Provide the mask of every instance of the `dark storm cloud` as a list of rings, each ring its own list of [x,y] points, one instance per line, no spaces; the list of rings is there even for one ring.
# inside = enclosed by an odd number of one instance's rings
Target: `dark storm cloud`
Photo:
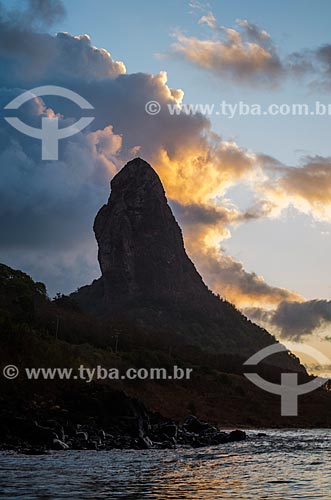
[[[274,311],[269,311],[258,308],[250,308],[245,310],[245,313],[253,320],[270,327],[270,325],[276,328],[284,339],[299,340],[303,337],[310,335],[321,328],[330,327],[331,323],[331,301],[323,300],[309,300],[304,302],[290,301],[282,301]]]

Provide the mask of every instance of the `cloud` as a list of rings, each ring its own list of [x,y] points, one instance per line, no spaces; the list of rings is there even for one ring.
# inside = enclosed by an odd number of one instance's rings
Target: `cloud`
[[[305,158],[302,167],[288,167],[277,164],[267,165],[265,171],[267,177],[257,188],[260,194],[271,207],[270,213],[276,215],[289,206],[293,206],[299,211],[313,216],[316,220],[325,221],[331,221],[331,158],[317,156]]]
[[[212,12],[208,12],[208,13],[202,16],[199,20],[199,24],[206,24],[211,28],[216,30],[217,28],[218,30],[217,20]]]
[[[275,46],[273,42],[269,33],[265,30],[261,29],[257,24],[250,23],[246,20],[240,20],[240,19],[236,21],[242,28],[244,33],[249,41],[256,43],[269,50],[275,52],[276,50]]]
[[[27,16],[32,24],[38,22],[44,25],[49,26],[62,19],[65,15],[65,8],[61,0],[28,0],[28,7],[25,13],[25,21]]]
[[[109,196],[109,180],[119,169],[122,163],[118,158],[121,146],[121,137],[113,133],[110,125],[105,129],[80,135],[67,142],[62,150],[62,159],[57,162],[41,162],[39,158],[40,148],[33,146],[28,148],[11,137],[6,143],[6,147],[0,147],[0,164],[8,167],[1,173],[0,194],[0,225],[2,234],[0,246],[1,260],[14,267],[23,269],[47,283],[51,296],[60,291],[67,293],[97,277],[99,273],[96,257],[96,247],[92,231],[93,222],[96,212]]]
[[[123,62],[113,60],[110,53],[104,49],[99,49],[91,45],[91,40],[89,35],[72,36],[67,33],[58,33],[54,40],[57,54],[56,58],[52,63],[52,68],[47,67],[48,74],[53,71],[53,66],[57,73],[57,78],[62,77],[62,78],[71,77],[74,75],[78,78],[89,80],[90,79],[94,80],[115,77],[126,72],[125,66]]]
[[[171,205],[178,221],[184,229],[185,244],[187,251],[210,288],[240,308],[255,305],[259,306],[276,307],[283,301],[304,301],[303,297],[296,293],[283,288],[269,286],[262,277],[253,272],[247,272],[241,263],[225,253],[221,246],[221,242],[231,237],[231,228],[249,220],[260,217],[260,212],[258,208],[254,211],[242,212],[230,205],[226,207],[226,201],[222,200],[219,206],[215,205],[191,204],[182,204],[176,201],[171,201]]]
[[[62,150],[62,159],[57,162],[43,162],[38,158],[39,148],[20,143],[11,136],[0,131],[0,142],[7,144],[0,150],[0,164],[9,166],[1,176],[0,193],[0,224],[2,229],[1,248],[11,249],[17,246],[24,248],[69,248],[85,241],[87,236],[86,227],[91,227],[93,216],[108,193],[108,180],[119,168],[118,154],[121,147],[121,137],[113,133],[111,126],[106,129],[77,136],[66,143]]]
[[[270,311],[259,308],[247,308],[245,311],[249,318],[263,325],[268,328],[270,327],[285,339],[289,339],[297,341],[302,339],[319,331],[326,327],[330,327],[331,323],[331,301],[323,300],[310,300],[301,302],[295,301],[282,301],[275,310]]]
[[[326,44],[316,48],[299,50],[282,57],[279,52],[277,46],[267,31],[248,21],[239,19],[236,22],[236,28],[227,28],[218,24],[217,20],[211,11],[207,11],[199,18],[199,24],[207,26],[211,31],[211,35],[207,38],[201,38],[185,35],[179,31],[172,34],[176,40],[171,46],[169,53],[170,55],[184,59],[198,68],[211,73],[222,80],[226,79],[239,85],[257,85],[263,88],[270,89],[276,88],[287,79],[298,79],[307,84],[309,89],[320,91],[331,91],[331,44]],[[206,9],[200,4],[194,4],[195,10],[201,12]]]
[[[126,72],[123,62],[113,60],[108,50],[97,48],[91,45],[90,37],[86,34],[77,36],[73,36],[68,33],[59,33],[55,36],[35,31],[35,24],[52,24],[64,9],[61,2],[49,0],[44,1],[38,0],[30,0],[28,9],[24,12],[6,11],[4,8],[0,9],[0,57],[1,81],[3,85],[13,86],[39,85],[50,81],[65,82],[82,79],[86,81],[114,77]]]
[[[299,341],[308,336],[330,327],[331,321],[331,301],[323,300],[307,300],[298,293],[284,288],[271,286],[260,276],[253,272],[247,272],[244,268],[243,264],[225,253],[221,246],[221,242],[231,237],[231,228],[244,222],[266,216],[269,212],[273,212],[273,206],[261,204],[250,210],[242,212],[230,205],[229,207],[224,199],[219,205],[185,204],[184,205],[172,200],[171,205],[179,222],[184,229],[185,245],[188,252],[208,286],[242,310],[248,317],[281,338]]]
[[[196,66],[213,73],[218,77],[230,79],[232,81],[264,86],[273,88],[278,85],[279,81],[283,75],[284,69],[275,47],[268,33],[245,20],[238,20],[239,30],[219,26],[213,14],[210,12],[200,18],[199,23],[206,24],[218,38],[204,40],[194,37],[189,37],[179,32],[175,33],[176,42],[172,44],[171,49],[172,54],[183,58]]]
[[[308,87],[311,91],[326,92],[330,92],[331,88],[331,44],[324,44],[316,48],[303,50],[302,50],[289,55],[287,59],[288,71],[289,74],[295,77],[308,80]]]
[[[323,300],[307,300],[295,291],[269,285],[262,277],[253,272],[247,272],[241,263],[225,253],[221,248],[222,241],[231,237],[231,229],[239,224],[255,219],[279,216],[286,207],[292,206],[301,212],[311,215],[315,220],[330,221],[331,185],[331,163],[329,158],[315,157],[306,158],[301,167],[287,167],[272,158],[262,155],[255,159],[253,171],[260,162],[263,166],[259,174],[252,178],[248,183],[255,191],[256,203],[242,211],[230,204],[226,198],[217,197],[217,202],[205,199],[205,204],[183,204],[171,202],[176,216],[184,229],[185,243],[189,253],[210,288],[243,310],[252,319],[281,337],[298,340],[303,337],[309,335],[330,324],[331,302]]]
[[[311,82],[311,87],[317,87],[317,91],[319,89],[330,91],[331,89],[331,44],[325,44],[317,49],[314,54],[318,65],[319,65],[319,77]]]
[[[64,17],[66,12],[63,2],[60,0],[26,0],[21,9],[14,8],[10,9],[6,9],[0,1],[0,14],[2,21],[13,27],[25,27],[29,29],[49,27]]]
[[[217,196],[222,196],[228,188],[240,181],[250,182],[261,175],[258,159],[254,153],[239,147],[236,143],[222,140],[219,136],[209,131],[210,123],[206,122],[199,135],[186,135],[186,131],[175,128],[177,133],[170,148],[163,149],[154,157],[156,166],[166,187],[166,191],[169,198],[175,199],[185,204],[196,203],[204,204],[213,200]],[[172,124],[171,128],[176,126],[171,120]],[[204,180],[197,183],[197,179]]]
[[[248,272],[244,269],[243,264],[225,253],[220,249],[204,247],[198,251],[190,251],[190,245],[188,245],[189,254],[197,265],[198,269],[211,289],[241,309],[253,305],[259,306],[274,307],[284,300],[304,300],[300,295],[287,289],[271,286],[260,276],[253,272]]]
[[[244,268],[242,264],[224,253],[216,252],[213,248],[206,251],[203,259],[199,259],[200,264],[200,268],[207,280],[211,288],[236,305],[240,308],[250,305],[256,304],[269,306],[273,306],[284,300],[304,300],[300,295],[283,288],[275,287],[271,286],[265,282],[264,278],[253,272],[247,272]]]
[[[174,200],[170,200],[170,204],[174,212],[179,225],[184,228],[185,243],[189,251],[193,253],[201,254],[204,247],[209,247],[215,245],[217,246],[220,241],[230,238],[231,234],[228,226],[241,220],[242,214],[235,207],[219,206],[209,204],[195,203],[184,204]]]

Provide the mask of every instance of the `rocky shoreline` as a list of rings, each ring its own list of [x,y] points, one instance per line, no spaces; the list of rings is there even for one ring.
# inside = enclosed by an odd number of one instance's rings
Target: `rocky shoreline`
[[[16,387],[16,392],[10,390],[10,385],[6,384],[0,397],[0,450],[11,450],[21,453],[45,453],[50,450],[101,450],[124,449],[171,449],[184,446],[197,447],[216,445],[245,439],[245,432],[240,430],[229,432],[222,432],[216,426],[200,420],[194,415],[189,416],[180,423],[147,408],[140,400],[131,397],[123,391],[115,390],[108,385],[98,383],[84,384],[65,383],[53,385],[53,397],[49,397],[48,384],[25,384]]]
[[[6,422],[2,418],[0,451],[11,450],[19,453],[30,454],[44,454],[51,450],[63,451],[70,450],[94,450],[133,449],[139,450],[152,449],[173,449],[177,447],[199,447],[217,445],[246,439],[246,433],[241,430],[235,430],[228,432],[223,432],[207,422],[201,422],[196,416],[189,415],[181,426],[172,421],[163,419],[153,414],[152,418],[144,419],[140,415],[136,418],[128,417],[117,424],[113,424],[110,428],[101,428],[94,422],[83,424],[76,424],[51,420],[41,424],[36,421],[31,421],[23,417],[15,417]]]

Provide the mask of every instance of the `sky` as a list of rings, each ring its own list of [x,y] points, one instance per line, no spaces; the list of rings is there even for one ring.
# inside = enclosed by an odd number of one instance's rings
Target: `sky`
[[[95,214],[109,196],[109,181],[128,160],[138,155],[150,162],[160,175],[172,208],[182,228],[187,251],[210,288],[232,302],[253,320],[265,327],[283,341],[299,341],[316,347],[331,357],[331,285],[330,278],[331,160],[329,136],[331,116],[327,114],[312,115],[310,111],[331,105],[331,44],[329,32],[330,1],[227,1],[202,2],[178,0],[165,2],[122,0],[69,0],[13,0],[0,3],[0,261],[27,272],[35,279],[46,283],[49,294],[68,293],[98,277],[100,273],[92,227]],[[89,101],[94,108],[94,120],[84,131],[60,142],[58,161],[41,160],[40,141],[23,135],[4,120],[4,116],[16,116],[3,108],[17,95],[41,85],[55,85],[71,89]],[[38,127],[42,118],[57,118],[63,128],[83,114],[65,99],[45,96],[33,99],[15,113],[24,121]],[[293,103],[308,106],[308,115],[264,113],[270,106],[287,106],[290,110]],[[150,101],[157,101],[161,108],[160,113],[148,114],[145,105]],[[263,109],[259,114],[237,112],[240,105]],[[221,108],[221,102],[238,107],[232,117]],[[184,113],[182,105],[199,106],[194,113]],[[214,106],[207,114],[204,105]],[[175,106],[179,114],[169,113]]]

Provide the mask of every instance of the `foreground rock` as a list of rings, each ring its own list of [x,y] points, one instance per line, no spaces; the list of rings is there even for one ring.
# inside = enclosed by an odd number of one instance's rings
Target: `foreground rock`
[[[74,450],[148,449],[171,449],[184,446],[197,447],[218,445],[246,439],[245,432],[238,430],[227,433],[219,431],[216,427],[201,421],[196,416],[189,416],[181,426],[170,420],[166,420],[158,415],[138,414],[127,421],[124,417],[118,424],[105,429],[99,428],[95,421],[88,424],[75,424],[65,423],[53,420],[49,420],[41,425],[35,421],[31,421],[27,418],[2,419],[0,450],[13,450],[32,455],[44,454],[51,450],[59,451]]]

